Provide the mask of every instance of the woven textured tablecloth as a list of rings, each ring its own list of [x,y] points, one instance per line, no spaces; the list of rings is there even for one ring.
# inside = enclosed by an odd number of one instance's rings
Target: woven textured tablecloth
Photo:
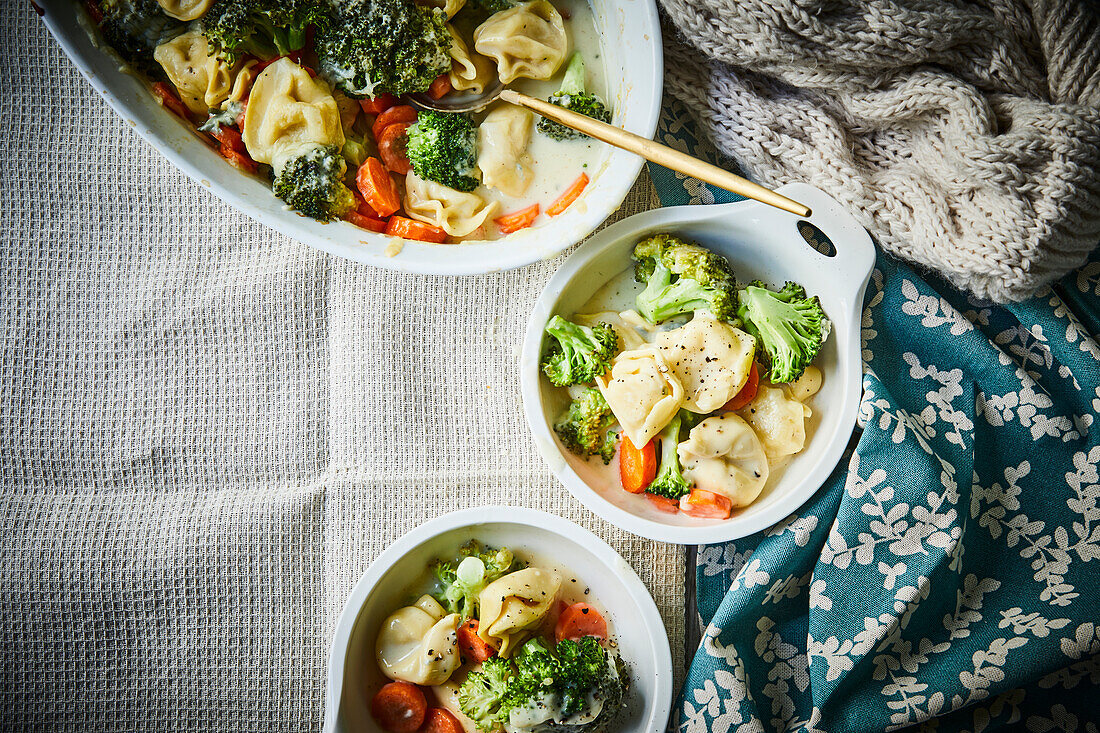
[[[632,537],[598,520],[560,487],[537,454],[522,416],[516,363],[526,316],[560,259],[499,275],[461,279],[407,276],[334,259],[276,234],[229,208],[169,165],[94,94],[23,2],[4,0],[0,17],[0,123],[4,152],[0,173],[0,335],[0,728],[15,730],[319,730],[329,638],[347,593],[373,558],[395,538],[433,516],[470,505],[507,502],[548,510],[590,527],[626,557],[651,590],[666,621],[677,670],[683,668],[684,550]],[[641,181],[618,216],[655,205],[648,180]]]

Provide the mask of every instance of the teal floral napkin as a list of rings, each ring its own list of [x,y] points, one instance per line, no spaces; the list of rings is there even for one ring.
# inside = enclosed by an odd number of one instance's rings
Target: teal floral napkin
[[[866,294],[863,327],[864,389],[857,446],[812,499],[775,527],[741,541],[698,548],[697,605],[705,631],[680,698],[673,727],[688,733],[743,731],[880,731],[913,726],[941,731],[1096,731],[1100,710],[1100,440],[1100,252],[1089,263],[1028,302],[1002,307],[970,300],[937,279],[881,255]],[[663,205],[733,201],[737,197],[651,165],[651,174]],[[698,141],[684,109],[669,103],[657,137],[668,143],[714,158],[713,150]]]

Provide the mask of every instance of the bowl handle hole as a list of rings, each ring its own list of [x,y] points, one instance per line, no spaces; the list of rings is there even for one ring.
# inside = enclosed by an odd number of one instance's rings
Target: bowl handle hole
[[[837,252],[836,248],[829,238],[817,227],[813,224],[805,220],[800,220],[797,225],[800,234],[810,247],[821,254],[828,257],[835,257]]]

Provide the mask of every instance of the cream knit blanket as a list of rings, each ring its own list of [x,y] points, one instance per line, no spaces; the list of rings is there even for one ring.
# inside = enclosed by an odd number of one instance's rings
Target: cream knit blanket
[[[686,104],[719,149],[737,160],[749,175],[771,186],[802,179],[822,188],[848,206],[886,251],[938,271],[961,289],[995,301],[1020,300],[1082,263],[1100,236],[1100,7],[1092,0],[714,0],[660,0],[677,30],[666,29],[666,90]]]

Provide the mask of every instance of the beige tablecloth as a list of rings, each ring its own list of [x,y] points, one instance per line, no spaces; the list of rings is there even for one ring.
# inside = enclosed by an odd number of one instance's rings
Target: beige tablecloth
[[[0,21],[0,125],[3,135],[0,211],[0,390],[0,728],[19,730],[319,730],[328,644],[342,601],[366,566],[392,540],[432,516],[475,504],[509,502],[550,510],[591,528],[627,558],[652,591],[666,621],[678,670],[683,665],[684,551],[624,534],[594,517],[560,487],[537,455],[521,413],[516,358],[527,313],[560,259],[503,274],[465,279],[405,276],[334,259],[280,236],[231,209],[174,169],[108,109],[61,53],[24,1],[3,0]],[[620,215],[655,204],[648,181],[638,185]]]

